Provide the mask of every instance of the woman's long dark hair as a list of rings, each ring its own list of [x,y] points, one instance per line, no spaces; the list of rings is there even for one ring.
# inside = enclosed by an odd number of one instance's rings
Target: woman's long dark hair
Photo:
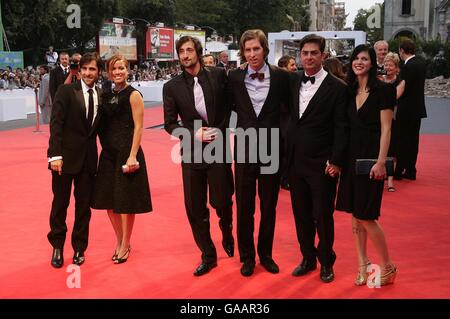
[[[374,49],[369,46],[365,44],[361,44],[356,47],[353,52],[350,59],[349,67],[347,77],[347,82],[349,86],[349,89],[352,94],[356,95],[358,88],[358,83],[357,78],[353,70],[352,65],[353,62],[361,52],[368,52],[370,58],[371,66],[369,72],[369,76],[367,85],[370,93],[377,85],[378,80],[377,79],[376,54]]]

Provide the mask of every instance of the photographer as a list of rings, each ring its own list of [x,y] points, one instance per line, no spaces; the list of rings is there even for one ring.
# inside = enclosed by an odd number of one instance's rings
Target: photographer
[[[48,50],[45,54],[45,58],[49,67],[54,68],[58,59],[58,53],[54,51],[54,49],[51,45]]]
[[[64,82],[64,84],[69,84],[74,83],[78,81],[80,81],[80,70],[79,63],[81,59],[81,54],[79,53],[74,53],[71,58],[71,61],[69,66],[70,70],[69,74]]]

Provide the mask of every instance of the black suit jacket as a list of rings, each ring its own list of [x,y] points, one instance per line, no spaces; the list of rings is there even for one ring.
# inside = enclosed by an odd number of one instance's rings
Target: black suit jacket
[[[426,65],[420,58],[414,57],[402,66],[400,77],[405,81],[405,91],[398,101],[398,105],[397,116],[410,119],[415,119],[426,118],[427,116],[425,105],[425,99],[424,90],[426,74]]]
[[[288,96],[288,73],[285,71],[275,66],[269,65],[270,75],[270,86],[268,94],[259,116],[256,115],[244,81],[248,70],[236,69],[229,72],[229,92],[227,95],[231,96],[232,102],[232,108],[237,114],[237,129],[241,129],[246,130],[250,128],[255,128],[259,134],[261,128],[268,129],[267,148],[269,156],[271,153],[272,134],[270,132],[270,128],[280,128],[282,113],[287,112]],[[248,163],[251,158],[249,155],[250,152],[259,152],[255,143],[246,143],[245,152],[245,162]],[[279,132],[279,138],[278,142],[280,159],[282,155],[282,148],[281,132]],[[237,159],[237,144],[235,139],[235,159]],[[258,163],[260,163],[258,154]]]
[[[95,173],[97,165],[97,152],[96,133],[101,114],[99,107],[92,128],[89,124],[86,117],[86,108],[82,89],[81,82],[61,86],[56,95],[53,104],[50,125],[50,132],[49,147],[47,153],[48,157],[63,156],[63,173],[72,174],[78,174],[82,169],[86,160],[90,173]],[[101,105],[101,91],[97,88],[98,104]]]
[[[182,139],[184,137],[177,134],[176,128],[184,128],[190,131],[190,142],[191,150],[198,141],[194,139],[194,120],[202,121],[202,126],[218,128],[222,131],[224,139],[228,139],[228,135],[225,134],[228,127],[231,110],[227,98],[225,94],[228,80],[224,69],[214,67],[202,68],[207,83],[201,83],[204,95],[208,117],[208,123],[203,120],[195,108],[193,89],[187,82],[187,77],[182,73],[163,85],[164,128],[170,134]],[[192,151],[190,163],[183,162],[183,165],[203,167],[205,163],[194,163],[194,151]],[[231,162],[225,158],[226,154],[231,154],[227,149],[230,143],[224,143],[224,158],[221,160]],[[207,144],[203,143],[197,150],[202,151]],[[182,125],[178,121],[178,117],[181,117]],[[186,141],[183,141],[183,147],[186,146]],[[201,154],[197,154],[198,158],[202,158]]]
[[[290,73],[290,107],[291,117],[287,135],[288,149],[288,160],[289,166],[294,165],[298,173],[324,172],[325,167],[328,160],[333,164],[342,167],[345,160],[345,155],[348,138],[348,122],[346,114],[348,99],[347,88],[345,84],[334,76],[330,74],[326,76],[318,90],[311,100],[301,118],[299,118],[299,94],[303,72]]]
[[[53,101],[54,101],[57,90],[65,81],[67,77],[67,76],[64,75],[64,71],[62,70],[61,66],[57,66],[57,67],[50,71],[49,87],[52,100]]]

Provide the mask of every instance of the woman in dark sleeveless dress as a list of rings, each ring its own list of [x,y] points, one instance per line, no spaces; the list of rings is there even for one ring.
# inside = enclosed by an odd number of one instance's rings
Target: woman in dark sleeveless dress
[[[117,240],[115,251],[112,260],[117,264],[126,262],[131,250],[130,240],[136,214],[150,212],[152,208],[144,154],[140,146],[143,127],[144,104],[140,93],[127,83],[129,68],[128,62],[123,56],[115,55],[108,60],[107,64],[109,77],[115,85],[113,91],[104,93],[102,106],[103,120],[100,125],[99,134],[102,150],[100,156],[92,207],[98,209],[107,209],[108,214],[115,232]]]
[[[405,81],[399,77],[400,69],[399,65],[400,59],[397,53],[389,52],[386,56],[384,62],[384,68],[387,74],[382,77],[383,81],[392,85],[396,87],[396,99],[395,103],[394,116],[392,121],[391,132],[390,146],[389,147],[388,156],[396,158],[398,138],[397,134],[396,123],[396,113],[397,101],[403,94],[405,85]],[[388,176],[387,184],[387,190],[390,192],[395,192],[396,190],[394,186],[394,176]]]
[[[349,157],[346,165],[343,169],[340,181],[336,209],[352,213],[352,225],[358,256],[358,274],[354,284],[359,285],[366,284],[368,277],[368,267],[370,263],[367,256],[367,238],[372,241],[381,259],[381,285],[393,283],[397,272],[396,268],[390,258],[384,233],[377,220],[379,218],[386,171],[385,162],[389,146],[391,125],[395,100],[395,88],[378,80],[376,76],[376,55],[374,50],[366,45],[361,45],[356,47],[350,60],[350,68],[348,78],[350,97],[348,111],[350,130]],[[356,175],[355,168],[355,159],[378,159],[368,175]]]

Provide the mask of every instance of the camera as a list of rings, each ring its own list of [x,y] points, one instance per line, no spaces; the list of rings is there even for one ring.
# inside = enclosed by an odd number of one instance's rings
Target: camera
[[[377,76],[383,75],[387,75],[387,73],[385,69],[382,69],[378,68],[377,71]]]
[[[79,64],[76,62],[71,62],[70,65],[70,69],[73,70],[78,70],[79,68]]]

